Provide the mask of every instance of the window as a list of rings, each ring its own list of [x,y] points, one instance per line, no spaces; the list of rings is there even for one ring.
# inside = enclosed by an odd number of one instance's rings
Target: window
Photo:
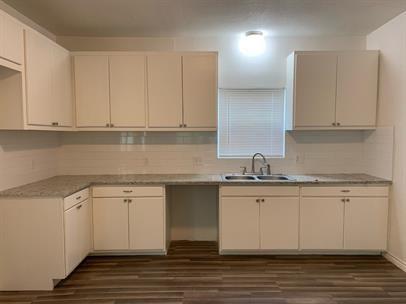
[[[285,135],[284,124],[284,113],[285,93],[285,89],[219,89],[219,96],[218,138],[218,158],[245,158],[252,157],[253,153],[260,152],[268,157],[279,158],[284,158]]]

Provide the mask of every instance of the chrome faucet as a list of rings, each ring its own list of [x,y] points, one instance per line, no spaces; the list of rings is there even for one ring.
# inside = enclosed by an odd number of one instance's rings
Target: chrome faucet
[[[252,158],[252,162],[251,169],[252,174],[259,174],[264,175],[264,170],[262,169],[266,168],[266,175],[271,175],[271,171],[270,166],[267,161],[265,157],[262,153],[255,153]],[[258,156],[262,157],[262,159],[264,167],[261,167],[259,172],[256,172],[255,165],[255,158]]]

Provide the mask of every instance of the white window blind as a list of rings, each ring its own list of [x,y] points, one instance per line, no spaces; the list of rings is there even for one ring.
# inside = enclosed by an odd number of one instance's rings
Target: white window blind
[[[284,121],[284,113],[285,89],[219,89],[219,96],[218,138],[218,158],[244,158],[251,157],[254,153],[259,152],[268,157],[279,158],[284,157],[285,138]]]

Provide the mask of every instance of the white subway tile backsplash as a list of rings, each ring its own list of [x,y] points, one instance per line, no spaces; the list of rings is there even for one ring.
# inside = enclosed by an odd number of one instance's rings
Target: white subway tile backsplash
[[[0,190],[16,186],[60,174],[117,174],[170,173],[211,173],[240,172],[240,166],[250,167],[251,163],[250,159],[217,159],[216,132],[147,132],[66,132],[61,134],[52,132],[3,131],[0,134]],[[286,134],[286,158],[269,160],[274,173],[300,174],[305,173],[352,173],[363,172],[386,178],[392,177],[393,128],[389,127],[370,131],[314,131],[290,132]]]
[[[53,176],[57,174],[58,162],[58,150],[60,146],[59,135],[53,132],[14,131],[0,131],[0,190],[2,190]]]

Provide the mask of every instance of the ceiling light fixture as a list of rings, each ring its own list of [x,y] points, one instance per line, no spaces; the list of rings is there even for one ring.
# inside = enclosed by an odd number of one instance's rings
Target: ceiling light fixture
[[[259,31],[249,31],[245,33],[245,34],[241,39],[239,45],[240,50],[244,55],[252,57],[260,55],[264,53],[266,47],[263,32]]]

